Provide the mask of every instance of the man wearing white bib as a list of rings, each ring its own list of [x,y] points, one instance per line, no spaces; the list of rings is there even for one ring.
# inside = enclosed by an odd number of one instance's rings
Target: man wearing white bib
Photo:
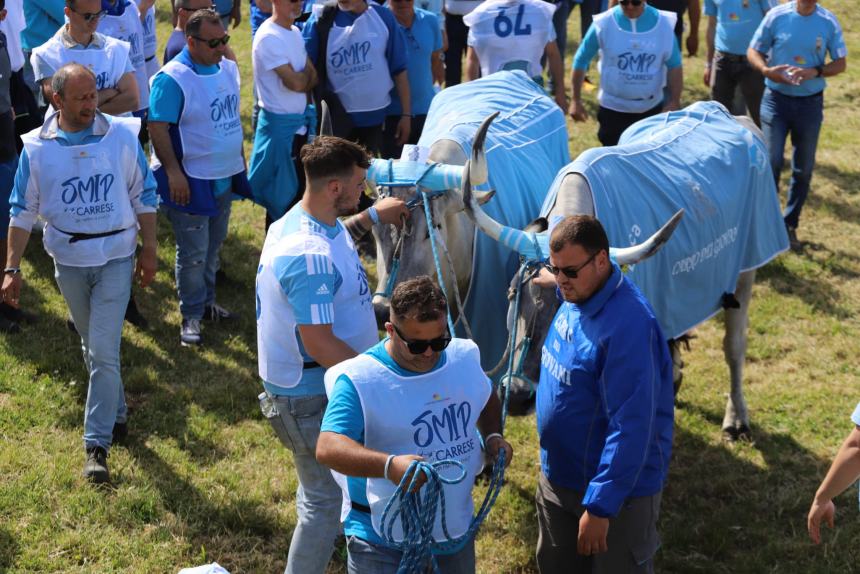
[[[362,147],[337,137],[320,136],[302,148],[301,157],[307,180],[302,200],[269,227],[256,277],[256,304],[259,374],[265,390],[259,397],[261,409],[285,447],[291,450],[299,484],[296,499],[298,523],[291,539],[286,574],[323,574],[339,531],[340,492],[328,469],[317,462],[314,453],[326,400],[323,378],[326,369],[367,349],[379,340],[366,273],[357,254],[351,235],[366,232],[374,221],[393,225],[409,213],[402,199],[384,198],[376,206],[343,222],[337,218],[355,213],[366,182],[365,175],[371,159]]]
[[[51,39],[33,50],[31,61],[36,81],[41,84],[45,101],[51,103],[51,77],[61,67],[70,63],[77,63],[87,67],[95,74],[98,88],[98,109],[104,113],[112,115],[128,115],[139,108],[139,93],[130,56],[130,44],[96,32],[100,20],[104,13],[100,0],[67,0],[65,11],[68,23],[59,29]],[[49,107],[48,114],[54,110]]]
[[[463,22],[468,26],[467,77],[470,81],[503,70],[520,69],[543,86],[541,57],[546,56],[556,102],[563,110],[567,109],[562,63],[552,19],[557,6],[543,0],[487,0],[463,18]]]
[[[220,18],[213,9],[195,11],[185,28],[187,46],[154,77],[151,84],[149,129],[155,153],[153,164],[160,197],[175,234],[177,251],[175,273],[182,322],[179,339],[182,345],[199,345],[202,341],[200,320],[219,321],[233,319],[233,314],[215,303],[215,282],[221,246],[227,234],[232,199],[231,194],[249,195],[244,163],[242,123],[239,113],[240,83],[238,67],[234,62],[223,57],[230,38],[223,29]]]
[[[135,0],[140,14],[141,21],[143,28],[143,50],[147,74],[147,78],[151,78],[159,70],[160,66],[156,53],[157,51],[157,38],[156,29],[155,0]]]
[[[596,16],[591,27],[579,47],[574,58],[572,75],[573,97],[568,113],[576,122],[584,122],[588,117],[581,98],[583,84],[589,64],[599,52],[600,89],[598,93],[599,109],[597,118],[599,123],[598,138],[604,147],[616,145],[625,129],[637,121],[661,112],[679,109],[683,79],[680,49],[674,35],[675,14],[656,10],[643,0],[620,0],[619,5]],[[664,85],[669,89],[668,99],[664,101]]]
[[[447,302],[440,288],[426,275],[400,283],[391,296],[390,319],[385,326],[388,337],[362,354],[328,370],[325,380],[329,401],[317,445],[317,460],[343,475],[339,477],[344,499],[342,514],[347,541],[349,574],[397,572],[402,554],[384,541],[380,526],[383,510],[412,461],[458,460],[467,472],[461,482],[443,485],[448,533],[455,538],[467,533],[473,514],[472,487],[483,462],[479,429],[484,438],[488,454],[495,459],[502,448],[509,464],[513,450],[501,435],[501,404],[481,366],[479,349],[471,340],[450,338],[446,321]],[[474,540],[470,540],[454,554],[439,554],[435,557],[442,574],[466,574],[475,572]],[[438,514],[432,537],[438,542],[446,540]],[[461,472],[456,466],[440,470],[442,476],[455,477]],[[399,523],[393,529],[394,540],[403,539]]]
[[[98,484],[110,480],[106,459],[109,448],[125,434],[127,412],[120,372],[120,349],[123,320],[134,273],[143,288],[153,279],[156,267],[156,187],[136,135],[141,126],[138,119],[105,116],[96,109],[98,98],[95,75],[80,64],[71,64],[58,69],[52,79],[53,106],[59,110],[47,118],[43,126],[23,136],[24,146],[10,202],[12,206],[5,274],[2,288],[3,300],[17,306],[21,287],[20,262],[37,216],[47,221],[43,236],[44,247],[55,261],[55,276],[81,338],[89,379],[84,425],[84,439],[87,456],[83,476]],[[139,233],[144,243],[134,269],[134,257]]]

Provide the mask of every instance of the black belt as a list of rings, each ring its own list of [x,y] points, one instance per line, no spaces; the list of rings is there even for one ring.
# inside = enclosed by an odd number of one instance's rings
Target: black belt
[[[113,236],[123,232],[131,228],[124,228],[98,233],[87,233],[71,232],[65,231],[54,226],[54,228],[62,233],[70,236],[69,243],[75,243],[79,241]]]
[[[737,63],[747,62],[747,57],[744,55],[740,55],[719,51],[718,52],[720,59],[725,60],[731,62],[739,62]]]
[[[154,53],[153,55],[147,58],[145,58],[145,62],[147,62],[151,61],[156,58],[156,55]]]
[[[371,510],[370,507],[356,502],[355,501],[351,501],[351,505],[352,509],[363,513],[370,514],[371,514]]]
[[[322,366],[317,362],[315,361],[311,361],[309,362],[304,362],[303,365],[303,369],[310,369],[320,367]]]

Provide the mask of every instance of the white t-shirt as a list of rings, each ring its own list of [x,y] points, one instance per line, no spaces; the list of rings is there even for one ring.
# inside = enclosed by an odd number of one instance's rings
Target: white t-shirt
[[[285,86],[274,69],[288,63],[297,73],[305,69],[307,54],[301,32],[293,25],[289,30],[277,24],[271,19],[267,19],[259,28],[253,40],[252,53],[254,80],[259,106],[269,112],[281,114],[299,114],[304,113],[307,103],[306,93],[292,91]]]

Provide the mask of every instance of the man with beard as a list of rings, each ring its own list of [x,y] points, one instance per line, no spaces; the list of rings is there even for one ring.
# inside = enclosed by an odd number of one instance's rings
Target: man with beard
[[[321,136],[301,149],[301,160],[305,170],[306,186],[302,200],[269,227],[257,272],[256,303],[259,372],[265,390],[260,396],[261,409],[284,445],[292,451],[299,484],[296,496],[298,521],[291,541],[286,573],[323,574],[339,530],[341,493],[328,468],[316,462],[316,444],[327,402],[324,384],[325,369],[367,350],[379,340],[366,272],[360,262],[351,234],[360,235],[375,223],[396,224],[409,214],[403,200],[389,198],[342,223],[337,218],[356,213],[360,196],[364,192],[370,157],[364,148],[338,137]]]

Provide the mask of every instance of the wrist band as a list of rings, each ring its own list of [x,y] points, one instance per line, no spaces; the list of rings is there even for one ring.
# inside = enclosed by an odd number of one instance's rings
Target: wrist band
[[[374,225],[379,223],[379,217],[378,212],[375,206],[370,206],[367,210],[368,215]]]
[[[484,438],[484,444],[487,445],[492,438],[496,438],[497,437],[503,440],[503,436],[499,433],[491,433],[485,437]]]
[[[390,464],[395,457],[396,455],[392,454],[390,455],[389,455],[386,461],[384,468],[384,477],[386,480],[390,480],[389,476],[388,476]]]
[[[20,275],[21,271],[20,267],[6,267],[4,270],[4,274],[14,275],[19,273]]]

